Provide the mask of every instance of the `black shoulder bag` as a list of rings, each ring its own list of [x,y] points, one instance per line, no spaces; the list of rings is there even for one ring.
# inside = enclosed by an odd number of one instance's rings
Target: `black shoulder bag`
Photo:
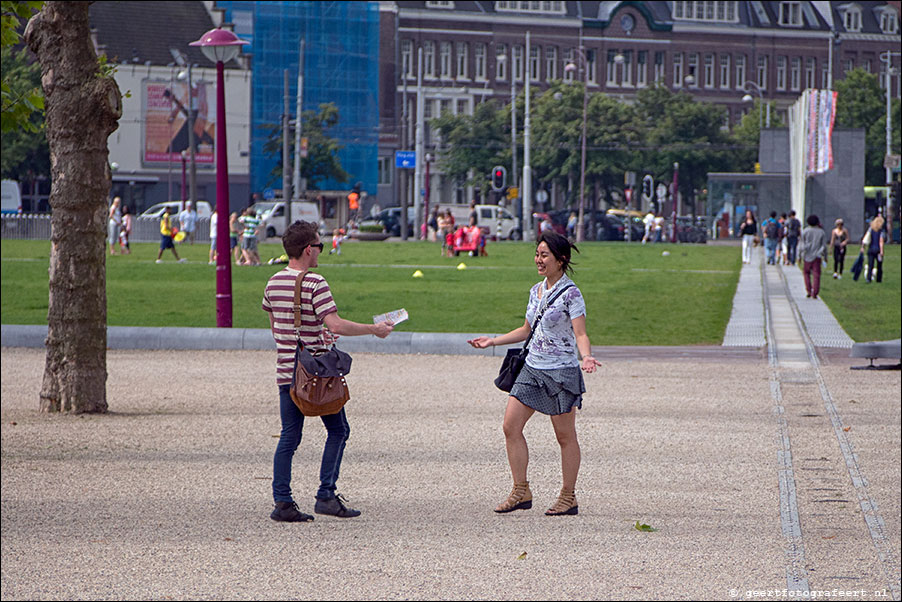
[[[502,391],[509,392],[513,386],[525,362],[528,352],[528,346],[535,331],[535,327],[539,324],[545,312],[557,299],[562,294],[568,289],[574,286],[573,284],[568,284],[551,298],[536,318],[532,327],[529,335],[521,349],[508,349],[499,372],[499,376],[494,380],[494,384]]]

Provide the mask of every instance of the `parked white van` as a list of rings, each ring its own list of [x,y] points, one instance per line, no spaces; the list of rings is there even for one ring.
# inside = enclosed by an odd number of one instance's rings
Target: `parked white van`
[[[518,219],[505,208],[498,205],[479,204],[475,206],[477,217],[477,225],[487,231],[489,236],[496,236],[500,239],[522,240],[522,232]],[[450,209],[455,219],[455,226],[467,226],[471,210],[468,205],[440,205],[440,210]]]
[[[167,206],[171,208],[171,216],[177,216],[183,209],[182,201],[172,201],[159,203],[152,206],[138,216],[140,218],[146,218],[157,219],[161,218]],[[210,218],[212,213],[211,205],[205,201],[196,201],[195,208],[199,218]]]
[[[18,181],[7,179],[2,179],[2,214],[17,214],[21,209],[21,193]]]
[[[268,212],[261,216],[261,230],[266,238],[281,237],[288,227],[286,211],[287,205],[284,201],[276,201]],[[291,201],[291,221],[301,220],[320,224],[320,213],[316,203],[305,201]]]

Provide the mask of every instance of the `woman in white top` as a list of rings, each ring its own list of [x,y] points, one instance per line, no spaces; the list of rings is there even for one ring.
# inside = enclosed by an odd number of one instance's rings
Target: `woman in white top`
[[[571,249],[576,249],[565,237],[553,232],[542,232],[539,237],[534,259],[539,273],[545,279],[531,288],[525,323],[511,332],[494,338],[482,336],[468,342],[473,346],[481,349],[496,345],[505,345],[525,341],[534,327],[526,362],[510,392],[503,425],[508,458],[514,483],[510,496],[494,510],[500,513],[532,508],[532,496],[527,478],[528,448],[522,431],[526,423],[536,411],[549,415],[561,448],[563,485],[559,498],[545,515],[574,515],[579,512],[574,492],[581,458],[575,427],[576,408],[580,408],[585,387],[580,369],[591,374],[600,364],[591,354],[590,342],[586,332],[585,302],[579,290],[565,273],[570,271]],[[543,318],[537,323],[531,324],[541,312]]]
[[[121,197],[115,197],[110,207],[109,213],[108,234],[109,250],[111,255],[116,255],[115,246],[119,243],[119,237],[122,224]]]

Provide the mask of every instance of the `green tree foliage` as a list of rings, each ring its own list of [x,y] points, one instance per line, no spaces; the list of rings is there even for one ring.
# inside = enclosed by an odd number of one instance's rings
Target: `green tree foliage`
[[[441,151],[439,155],[439,167],[458,182],[463,182],[486,190],[492,167],[499,164],[511,167],[510,140],[510,104],[502,105],[492,102],[485,102],[475,106],[474,115],[455,115],[446,113],[430,121],[433,131],[439,135],[441,143]]]
[[[35,111],[27,108],[37,106],[33,103],[20,103],[18,108],[7,113],[4,109],[3,153],[0,157],[0,170],[2,177],[20,180],[26,177],[40,175],[48,176],[50,172],[50,160],[49,149],[44,129],[43,100],[42,95]],[[28,96],[31,90],[40,90],[40,66],[36,63],[29,64],[24,52],[14,52],[9,48],[2,48],[2,78],[4,83],[4,108],[7,99],[5,91],[8,85],[12,96]],[[7,121],[19,123],[17,127],[6,130]]]
[[[41,9],[42,2],[27,2],[3,1],[0,5],[2,12],[2,65],[2,111],[0,115],[0,129],[4,134],[16,130],[36,132],[40,129],[40,124],[35,123],[31,118],[32,113],[44,111],[43,96],[39,83],[31,83],[31,79],[23,74],[21,69],[7,68],[7,62],[13,58],[12,50],[21,40],[21,27],[23,22]],[[4,148],[7,142],[4,136]]]
[[[753,110],[743,116],[739,123],[734,126],[731,136],[734,146],[734,161],[731,171],[752,172],[758,159],[758,151],[760,131],[760,124],[766,123],[767,107],[756,100]],[[771,128],[781,128],[785,126],[776,109],[771,102],[770,117]]]
[[[886,152],[886,102],[885,90],[881,89],[876,75],[867,72],[861,68],[856,68],[846,74],[845,78],[836,82],[835,87],[838,94],[835,127],[854,128],[864,128],[866,133],[866,152],[865,179],[866,185],[881,185],[885,183],[884,157]],[[900,100],[896,98],[890,100],[894,135],[892,143],[894,153],[900,153],[898,130],[900,123]]]
[[[303,112],[302,136],[308,139],[308,156],[301,161],[301,177],[307,179],[307,190],[318,190],[322,181],[331,180],[344,183],[348,181],[349,175],[342,167],[338,154],[342,147],[336,139],[328,136],[328,129],[339,123],[339,111],[334,103],[324,103],[319,106],[319,111],[309,110]],[[277,158],[278,161],[270,173],[270,185],[282,181],[282,130],[280,125],[264,126],[270,132],[268,140],[264,145],[264,152],[267,157]],[[294,136],[291,136],[289,145],[292,158],[294,154]]]

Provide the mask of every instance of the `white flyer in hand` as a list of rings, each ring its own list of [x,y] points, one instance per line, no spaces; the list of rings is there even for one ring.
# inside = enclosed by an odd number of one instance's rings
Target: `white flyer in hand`
[[[385,314],[377,315],[373,317],[373,322],[377,324],[386,321],[390,321],[395,325],[407,320],[408,316],[406,309],[402,308],[401,309],[389,312]]]

